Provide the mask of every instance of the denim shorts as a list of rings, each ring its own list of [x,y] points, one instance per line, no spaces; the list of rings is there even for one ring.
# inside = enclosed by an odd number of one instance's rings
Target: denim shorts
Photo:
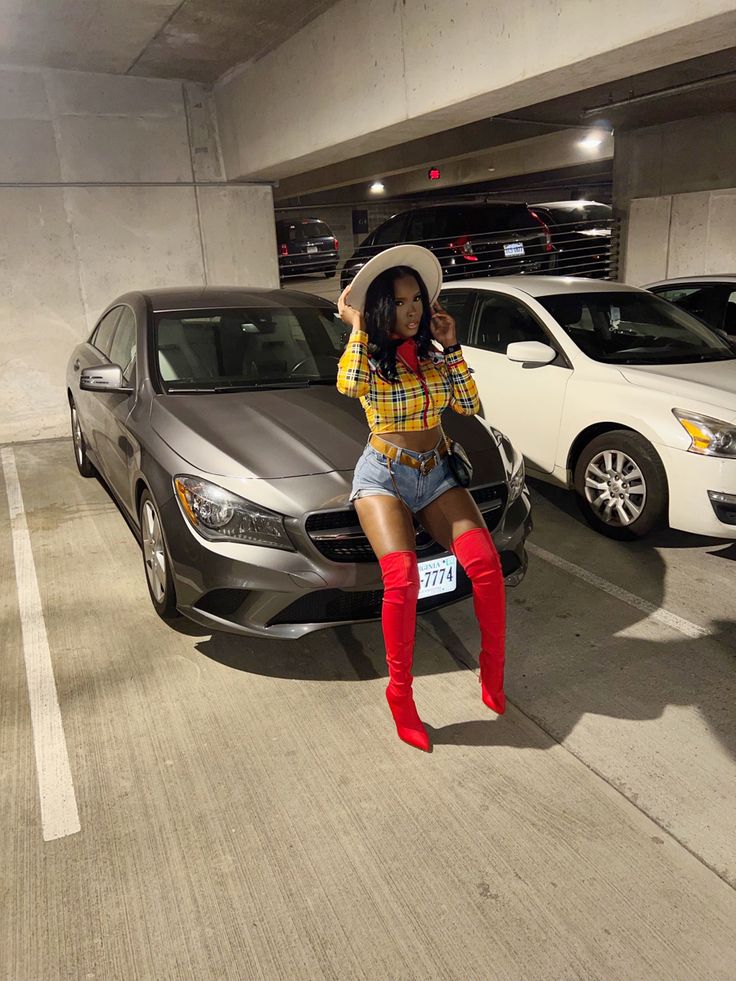
[[[368,443],[356,465],[350,498],[351,503],[357,498],[378,495],[400,497],[413,513],[420,511],[448,490],[458,486],[451,474],[446,455],[440,458],[431,471],[424,477],[419,469],[390,460]],[[433,456],[437,450],[419,453],[401,448],[403,452],[421,461]]]

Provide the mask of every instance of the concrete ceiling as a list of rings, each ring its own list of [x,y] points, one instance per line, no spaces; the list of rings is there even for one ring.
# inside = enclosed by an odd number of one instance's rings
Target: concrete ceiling
[[[617,130],[660,124],[677,119],[732,111],[736,103],[736,48],[730,47],[716,52],[584,90],[507,114],[504,118],[557,126],[605,124]]]
[[[448,185],[444,178],[454,169],[446,164],[465,160],[463,186],[489,190],[493,185],[485,176],[489,168],[485,159],[495,146],[512,153],[516,141],[523,150],[515,174],[528,174],[532,168],[520,165],[532,138],[563,131],[578,132],[601,126],[607,131],[654,125],[681,118],[733,111],[736,101],[736,48],[733,47],[591,88],[485,120],[282,180],[274,195],[282,205],[317,201],[371,200],[367,187],[372,179],[415,174],[411,194],[426,180],[426,166],[442,164],[442,184],[434,185],[435,193],[444,193]],[[494,168],[499,174],[509,169],[498,165],[494,157]],[[407,189],[406,180],[392,182]],[[553,168],[563,164],[551,162]]]
[[[213,82],[232,69],[265,55],[337,1],[333,0],[0,0],[0,64],[31,66]]]

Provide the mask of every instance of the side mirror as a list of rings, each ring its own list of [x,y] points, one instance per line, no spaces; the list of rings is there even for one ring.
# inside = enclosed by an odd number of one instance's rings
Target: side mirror
[[[515,342],[508,345],[506,353],[510,361],[540,365],[545,365],[554,361],[557,356],[557,352],[549,345],[536,341],[526,341],[522,342]]]
[[[85,391],[106,392],[131,393],[133,389],[125,384],[121,367],[113,364],[104,364],[83,369],[80,378],[80,388]]]

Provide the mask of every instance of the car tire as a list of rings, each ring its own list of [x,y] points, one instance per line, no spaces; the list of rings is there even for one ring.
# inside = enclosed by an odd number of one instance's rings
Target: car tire
[[[583,448],[574,469],[574,487],[579,505],[586,520],[595,530],[613,539],[629,541],[642,538],[665,521],[668,507],[668,488],[666,472],[659,456],[651,443],[638,433],[628,430],[614,430],[595,438]]]
[[[336,272],[336,268],[333,268],[329,270],[324,270],[323,273],[324,277],[329,279],[330,278],[334,277]]]
[[[87,452],[87,445],[83,433],[77,409],[73,399],[70,399],[70,406],[71,424],[75,461],[80,475],[86,478],[95,476],[97,472],[96,469],[89,459]]]
[[[140,499],[139,512],[140,530],[144,569],[149,594],[156,613],[164,620],[170,620],[179,616],[176,605],[176,595],[173,578],[165,546],[159,511],[149,491],[145,489]]]

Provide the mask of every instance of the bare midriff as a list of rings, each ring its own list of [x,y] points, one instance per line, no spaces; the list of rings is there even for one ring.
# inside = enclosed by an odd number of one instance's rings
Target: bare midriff
[[[428,430],[405,432],[398,432],[380,433],[380,438],[403,448],[420,453],[428,452],[434,449],[441,438],[441,433],[439,427],[434,427]]]

